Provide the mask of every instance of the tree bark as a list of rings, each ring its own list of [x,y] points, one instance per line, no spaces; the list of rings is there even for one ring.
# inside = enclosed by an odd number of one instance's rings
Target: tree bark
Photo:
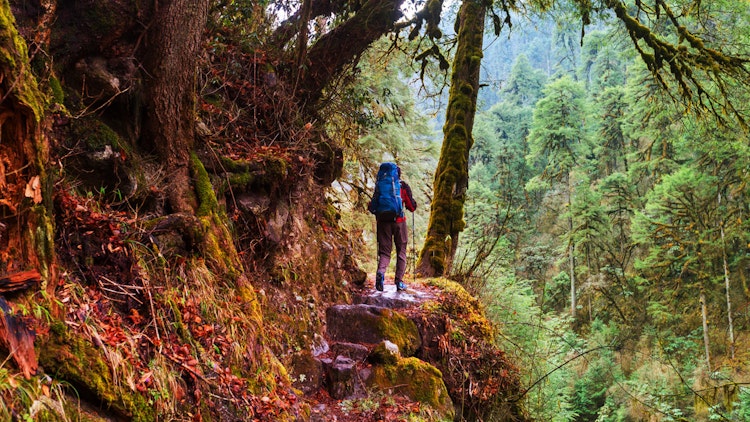
[[[705,287],[701,285],[699,298],[701,309],[702,322],[704,342],[705,356],[707,368],[709,372],[711,371],[710,348],[710,340],[708,330],[707,304],[706,302]]]
[[[576,289],[575,266],[574,254],[575,252],[575,246],[571,240],[568,250],[569,256],[570,280],[570,293],[571,297],[570,304],[570,309],[571,315],[574,319],[576,316],[577,300]]]
[[[27,326],[23,319],[18,317],[12,310],[4,298],[0,295],[0,344],[10,355],[20,368],[26,379],[30,379],[32,375],[36,374],[38,367],[38,363],[36,353],[34,348],[35,332]]]
[[[720,220],[720,231],[722,254],[724,278],[725,282],[726,300],[728,324],[728,329],[730,345],[730,355],[733,360],[735,357],[735,342],[734,335],[732,311],[730,291],[730,281],[728,265],[724,227],[724,221],[722,217]],[[721,206],[721,193],[719,193],[717,198],[719,210]]]
[[[458,245],[459,235],[465,226],[463,215],[465,196],[468,185],[468,162],[469,152],[473,142],[472,132],[479,86],[479,74],[481,65],[486,6],[481,0],[464,0],[458,14],[459,25],[457,49],[453,64],[453,71],[445,124],[443,129],[444,139],[434,181],[434,197],[431,208],[427,234],[418,265],[418,272],[426,277],[448,274]]]
[[[30,71],[29,55],[26,44],[16,29],[16,23],[7,0],[1,0],[0,5],[0,54],[3,58],[0,62],[0,151],[0,216],[0,254],[3,258],[0,262],[0,276],[18,273],[39,275],[35,280],[44,283],[55,280],[54,253],[51,217],[52,201],[52,186],[46,172],[49,145],[45,136],[45,123],[44,114],[45,100],[38,87],[36,78]],[[54,289],[55,283],[48,283],[49,288]]]
[[[394,28],[394,24],[402,15],[400,8],[404,0],[369,0],[360,8],[354,16],[328,33],[322,36],[307,52],[306,69],[296,85],[299,89],[297,94],[302,103],[312,106],[320,99],[324,88],[335,78],[340,75],[345,66],[357,58],[375,41]],[[295,68],[294,75],[298,74]]]
[[[566,173],[567,185],[567,193],[568,199],[567,204],[570,215],[568,219],[569,227],[569,236],[570,236],[568,249],[569,257],[570,283],[570,290],[571,300],[570,305],[571,315],[574,319],[576,317],[577,301],[575,267],[575,245],[573,237],[572,197],[572,188],[570,179],[570,172]]]
[[[146,85],[146,114],[144,118],[144,132],[141,138],[142,143],[157,153],[164,164],[168,178],[165,189],[171,211],[192,213],[198,207],[190,176],[190,152],[193,148],[195,132],[195,112],[196,60],[201,47],[202,35],[206,25],[210,0],[169,0],[157,4],[148,35],[149,46],[143,63],[147,74]]]

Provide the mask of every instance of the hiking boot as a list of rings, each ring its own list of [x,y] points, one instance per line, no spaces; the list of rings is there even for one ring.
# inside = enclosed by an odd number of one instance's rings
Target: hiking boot
[[[407,289],[407,286],[401,281],[397,281],[396,284],[397,291],[402,291]]]
[[[375,286],[376,290],[381,291],[385,290],[384,289],[384,276],[383,274],[378,272],[376,275],[376,281]]]

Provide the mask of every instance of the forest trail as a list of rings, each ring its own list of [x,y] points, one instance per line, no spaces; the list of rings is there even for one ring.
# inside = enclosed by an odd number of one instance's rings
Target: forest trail
[[[406,291],[398,291],[392,283],[385,286],[382,292],[376,290],[369,284],[354,292],[351,304],[339,304],[331,306],[326,310],[326,323],[325,338],[321,338],[313,352],[308,367],[309,374],[295,374],[296,387],[305,392],[312,403],[311,421],[395,420],[400,416],[417,411],[426,404],[439,408],[447,416],[453,414],[453,406],[443,382],[410,383],[395,382],[382,374],[391,372],[407,359],[419,359],[425,346],[429,348],[422,336],[424,320],[420,309],[424,303],[436,299],[439,293],[436,288],[413,282]],[[411,374],[410,379],[424,381],[425,375],[441,374],[428,363],[420,359],[421,365],[411,365],[416,374]],[[443,397],[435,403],[420,403],[425,397]]]

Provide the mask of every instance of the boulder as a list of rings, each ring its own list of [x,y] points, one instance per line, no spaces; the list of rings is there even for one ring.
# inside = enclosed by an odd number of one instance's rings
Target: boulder
[[[376,344],[387,339],[397,345],[403,356],[413,356],[421,345],[421,339],[416,324],[401,313],[390,309],[371,305],[359,304],[355,305],[338,305],[330,307],[326,311],[327,332],[329,339],[335,341],[365,344]]]
[[[331,347],[331,351],[334,356],[338,356],[341,355],[349,358],[355,361],[360,362],[364,361],[370,353],[369,350],[366,346],[359,344],[342,342],[340,343],[334,343]]]
[[[293,381],[293,386],[306,394],[312,394],[316,392],[321,388],[324,375],[323,366],[322,362],[314,357],[312,353],[308,351],[303,351],[294,355],[290,365],[290,369]]]
[[[397,358],[394,363],[380,365],[372,367],[372,373],[367,380],[368,387],[381,391],[386,391],[390,390],[396,393],[405,395],[411,399],[417,401],[434,409],[443,416],[439,419],[454,420],[455,410],[447,389],[442,379],[442,373],[436,368],[430,364],[413,357],[408,358]]]
[[[385,340],[373,349],[368,358],[369,362],[384,364],[395,364],[401,356],[398,346],[387,340]]]
[[[387,283],[384,287],[384,291],[380,292],[375,290],[366,291],[365,293],[354,296],[353,301],[356,304],[364,304],[396,309],[401,309],[419,305],[430,300],[434,300],[435,296],[431,292],[414,289],[410,289],[406,292],[401,292],[397,291],[395,286],[391,283]]]

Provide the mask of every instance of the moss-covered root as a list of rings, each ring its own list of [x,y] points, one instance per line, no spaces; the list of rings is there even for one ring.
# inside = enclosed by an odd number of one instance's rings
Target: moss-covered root
[[[86,397],[93,401],[98,401],[102,407],[111,412],[134,421],[153,421],[155,417],[154,410],[145,397],[134,391],[124,388],[112,379],[109,365],[104,359],[103,354],[89,341],[68,330],[61,322],[52,327],[48,336],[39,339],[38,350],[40,363],[46,372],[55,378],[70,383],[80,397]]]
[[[225,274],[230,280],[237,280],[241,273],[241,264],[235,247],[233,243],[228,220],[224,211],[220,208],[208,174],[204,166],[196,154],[191,153],[191,173],[195,181],[195,188],[198,204],[196,215],[201,222],[203,233],[197,237],[201,240],[201,248],[204,256],[216,274]]]

